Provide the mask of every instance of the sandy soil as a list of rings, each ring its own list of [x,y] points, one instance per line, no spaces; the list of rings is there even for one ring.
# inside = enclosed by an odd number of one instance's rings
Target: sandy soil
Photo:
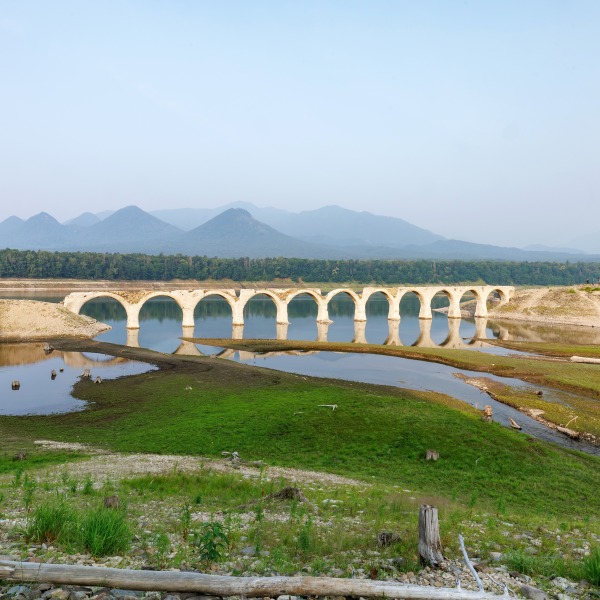
[[[219,459],[181,455],[135,454],[111,452],[78,443],[59,442],[50,440],[37,440],[33,443],[47,451],[81,451],[94,455],[88,460],[68,464],[69,473],[82,478],[88,474],[92,475],[95,481],[101,483],[107,480],[152,474],[160,475],[178,471],[194,473],[204,468],[220,472],[229,472],[234,471],[245,477],[258,477],[262,474],[260,468],[244,461],[242,456],[238,461],[233,461],[229,458]],[[328,473],[265,465],[263,475],[268,479],[276,479],[283,478],[294,483],[362,486],[364,487],[369,484],[352,479]],[[58,474],[65,469],[64,465],[48,468],[48,472]]]
[[[21,341],[44,340],[57,337],[69,337],[92,338],[111,327],[88,317],[75,314],[60,304],[29,300],[0,300],[0,341]]]
[[[600,327],[600,292],[586,286],[576,286],[572,287],[564,287],[517,289],[509,303],[500,306],[489,311],[489,318],[529,321],[555,325],[564,324],[595,327]]]

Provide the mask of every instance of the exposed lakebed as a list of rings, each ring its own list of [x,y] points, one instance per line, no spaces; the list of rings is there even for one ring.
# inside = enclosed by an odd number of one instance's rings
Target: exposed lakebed
[[[566,438],[514,409],[495,401],[455,376],[458,369],[438,364],[381,355],[326,352],[312,353],[287,353],[274,356],[229,353],[234,360],[294,373],[388,385],[410,389],[439,392],[453,396],[481,409],[486,404],[492,405],[496,421],[506,425],[510,416],[521,425],[524,433],[599,455],[600,450],[588,444]],[[140,362],[93,355],[63,352],[45,356],[40,345],[14,345],[34,348],[29,357],[11,361],[6,343],[0,357],[0,389],[6,390],[0,395],[0,414],[44,414],[82,409],[86,404],[70,396],[71,388],[87,367],[94,377],[110,378],[144,372],[152,367]],[[464,319],[451,324],[444,314],[434,313],[434,318],[428,323],[418,319],[418,302],[409,298],[401,306],[401,322],[390,323],[387,318],[387,300],[375,297],[367,305],[367,323],[357,325],[354,321],[353,303],[346,296],[338,296],[330,303],[330,313],[333,323],[327,327],[326,336],[329,341],[352,341],[358,335],[370,343],[382,344],[391,339],[398,345],[447,344],[450,337],[463,348],[503,354],[507,350],[473,340],[475,334],[493,339],[503,330]],[[147,302],[140,315],[140,330],[128,335],[124,309],[113,300],[93,300],[81,312],[111,325],[112,329],[96,338],[102,341],[134,345],[166,353],[219,354],[211,347],[182,342],[181,311],[173,301],[162,298]],[[194,335],[198,337],[232,337],[231,312],[225,301],[209,297],[196,308]],[[248,303],[243,338],[274,338],[282,335],[275,322],[275,307],[270,299],[257,298]],[[301,296],[290,304],[289,315],[291,323],[284,332],[289,340],[316,340],[320,334],[316,322],[316,306],[312,300]],[[494,378],[508,385],[527,388],[530,384],[506,378]],[[21,390],[14,392],[9,389],[12,379],[21,380]],[[545,396],[552,402],[554,392],[546,389]],[[63,297],[45,297],[38,299],[58,301]],[[482,374],[462,371],[468,377]],[[51,370],[58,372],[52,381]]]

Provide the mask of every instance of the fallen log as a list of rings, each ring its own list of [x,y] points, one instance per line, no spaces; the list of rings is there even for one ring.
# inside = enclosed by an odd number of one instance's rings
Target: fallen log
[[[580,439],[581,435],[580,432],[570,429],[569,428],[557,425],[555,430],[566,435],[572,439]]]
[[[600,358],[583,357],[579,356],[572,356],[570,359],[571,362],[583,363],[592,364],[600,364]]]
[[[449,589],[400,584],[394,581],[381,581],[362,579],[340,579],[328,577],[281,576],[273,577],[242,577],[211,575],[193,572],[151,571],[72,565],[0,561],[0,579],[12,581],[40,582],[67,585],[101,586],[144,591],[194,592],[198,594],[217,596],[276,597],[280,595],[315,596],[330,596],[392,598],[411,600],[443,600],[447,599],[464,600],[496,600],[501,596],[491,593],[466,591],[459,588]]]

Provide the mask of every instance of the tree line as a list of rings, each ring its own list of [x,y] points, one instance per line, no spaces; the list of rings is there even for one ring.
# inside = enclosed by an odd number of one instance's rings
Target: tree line
[[[170,281],[175,279],[195,280],[272,281],[278,279],[289,279],[295,282],[355,282],[361,284],[448,284],[471,283],[502,285],[569,285],[598,282],[600,278],[600,263],[578,262],[535,262],[436,260],[332,260],[285,258],[214,258],[203,256],[128,254],[110,253],[34,251],[5,249],[0,251],[0,278],[42,278]]]

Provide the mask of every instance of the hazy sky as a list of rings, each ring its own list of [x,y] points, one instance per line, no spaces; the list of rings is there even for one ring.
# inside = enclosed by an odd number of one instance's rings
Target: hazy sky
[[[0,221],[13,214],[25,218],[45,210],[62,221],[86,211],[97,212],[135,204],[144,209],[215,206],[238,200],[297,211],[331,204],[399,217],[448,237],[505,245],[564,244],[581,235],[600,231],[600,2],[596,0],[409,1],[358,0],[205,0],[95,0],[0,0]]]

